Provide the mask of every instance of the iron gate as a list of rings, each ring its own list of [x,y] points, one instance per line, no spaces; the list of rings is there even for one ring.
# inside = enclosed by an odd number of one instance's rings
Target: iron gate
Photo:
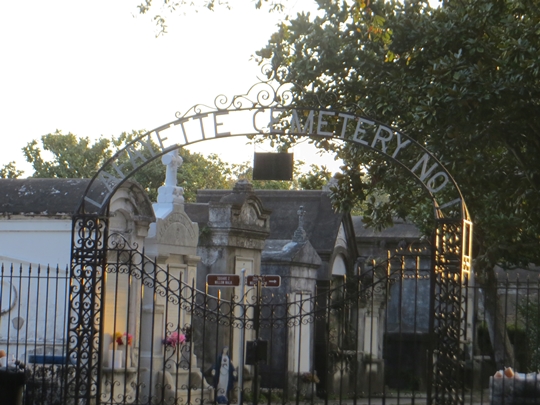
[[[71,298],[79,303],[72,304],[70,333],[72,337],[85,327],[94,332],[94,338],[89,342],[72,339],[68,342],[73,371],[66,374],[67,403],[76,403],[93,398],[99,404],[155,404],[214,403],[219,394],[214,386],[216,357],[228,346],[231,361],[236,370],[234,387],[228,398],[230,402],[253,403],[331,402],[357,401],[363,398],[400,399],[401,403],[427,403],[432,385],[433,353],[437,341],[432,332],[433,324],[442,327],[440,321],[431,316],[433,306],[431,290],[436,284],[432,277],[431,256],[425,249],[403,248],[381,261],[369,260],[361,264],[357,275],[318,282],[315,294],[301,291],[289,295],[256,287],[248,289],[242,297],[237,290],[224,289],[215,297],[182,282],[182,274],[173,275],[170,269],[162,268],[116,234],[107,237],[107,248],[102,267],[81,273],[77,283],[72,282]],[[93,221],[94,229],[82,227],[87,237],[103,231],[99,221]],[[244,367],[240,370],[238,360],[245,358]],[[85,290],[86,283],[100,288]],[[84,277],[92,277],[91,284]]]

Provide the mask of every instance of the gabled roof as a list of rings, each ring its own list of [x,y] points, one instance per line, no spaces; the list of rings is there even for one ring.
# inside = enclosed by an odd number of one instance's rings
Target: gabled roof
[[[77,209],[85,190],[91,179],[27,178],[29,179],[0,179],[0,212],[4,214],[19,214],[50,215],[72,215]]]
[[[0,214],[11,215],[70,216],[76,212],[86,189],[91,179],[30,178],[25,179],[0,179]],[[142,212],[153,217],[153,213],[150,200],[140,185],[128,180],[122,187],[132,190],[139,195],[137,199]],[[90,198],[96,194],[109,192],[102,186],[94,189]]]
[[[369,228],[365,227],[361,217],[355,217],[352,218],[355,233],[357,240],[363,239],[366,240],[385,240],[389,241],[410,240],[416,240],[421,237],[421,233],[417,226],[414,224],[401,219],[394,219],[394,223],[393,226],[383,229],[379,231],[373,228]]]

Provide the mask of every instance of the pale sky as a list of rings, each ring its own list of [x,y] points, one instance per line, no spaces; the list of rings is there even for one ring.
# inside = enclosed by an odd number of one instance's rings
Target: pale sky
[[[31,173],[20,149],[27,143],[57,129],[92,138],[107,137],[135,129],[150,130],[175,119],[176,111],[184,112],[196,103],[210,103],[220,94],[231,96],[244,93],[258,80],[259,68],[251,58],[255,51],[264,46],[282,15],[255,10],[252,1],[232,1],[235,5],[232,11],[221,10],[216,12],[186,10],[187,15],[169,18],[169,33],[156,39],[156,27],[148,17],[138,15],[136,6],[141,0],[95,0],[91,1],[69,0],[0,0],[0,140],[0,166],[15,160],[17,167]],[[242,148],[229,142],[226,146],[208,142],[198,145],[198,152],[219,153],[224,160],[252,160],[253,146]],[[321,164],[328,163],[315,156],[314,151],[302,152],[301,148],[294,148],[295,158]],[[296,12],[309,5],[310,0],[291,0],[289,4]]]

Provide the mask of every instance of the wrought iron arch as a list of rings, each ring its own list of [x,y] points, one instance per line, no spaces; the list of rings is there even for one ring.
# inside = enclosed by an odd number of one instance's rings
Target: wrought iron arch
[[[307,107],[296,102],[292,84],[282,84],[270,81],[257,83],[245,94],[230,99],[223,95],[216,97],[212,106],[197,104],[183,114],[177,113],[175,120],[139,136],[109,159],[91,180],[82,198],[72,224],[71,312],[72,316],[69,331],[70,357],[77,359],[76,375],[66,386],[68,392],[77,392],[78,398],[89,400],[99,394],[99,354],[99,318],[103,289],[103,270],[107,253],[108,224],[107,211],[112,196],[125,181],[148,163],[173,150],[207,140],[239,136],[286,136],[292,139],[307,137],[325,138],[345,142],[371,150],[404,169],[428,194],[433,202],[436,225],[433,242],[433,256],[434,284],[432,290],[432,330],[439,343],[433,348],[436,355],[433,366],[432,396],[435,403],[461,404],[462,371],[460,359],[455,356],[459,352],[466,333],[462,288],[471,270],[472,224],[461,191],[453,178],[440,161],[425,147],[409,136],[390,126],[353,113],[320,106]]]
[[[230,101],[223,94],[215,98],[213,106],[198,104],[192,107],[184,114],[176,113],[177,119],[137,137],[114,155],[98,170],[86,189],[78,209],[79,213],[90,213],[103,214],[111,197],[121,184],[145,165],[172,150],[208,140],[232,137],[273,136],[286,136],[290,138],[316,137],[342,141],[373,150],[388,160],[404,168],[433,199],[436,218],[458,218],[470,220],[460,189],[449,172],[429,150],[411,137],[388,125],[357,114],[319,106],[310,107],[296,106],[290,83],[274,85],[270,82],[260,82],[253,86],[246,94],[233,97]]]

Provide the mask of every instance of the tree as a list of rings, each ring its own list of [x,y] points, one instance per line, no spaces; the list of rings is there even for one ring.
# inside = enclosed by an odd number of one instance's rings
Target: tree
[[[92,144],[88,137],[80,138],[71,133],[65,134],[58,130],[54,133],[45,135],[41,137],[41,148],[38,144],[38,140],[34,140],[28,143],[22,150],[27,161],[32,165],[34,172],[32,177],[47,178],[91,178],[98,170],[112,155],[110,148],[110,140],[104,138],[100,138]],[[43,157],[43,152],[52,155],[52,159],[48,160]]]
[[[318,190],[323,188],[331,180],[332,176],[331,172],[324,166],[320,166],[313,164],[310,166],[311,170],[309,172],[300,174],[298,178],[298,185],[300,189],[309,190]]]
[[[16,169],[15,163],[16,162],[12,161],[0,168],[0,178],[8,179],[11,178],[13,179],[18,178],[23,174],[23,171]]]
[[[495,288],[494,267],[500,265],[506,268],[540,262],[540,142],[540,116],[537,112],[540,104],[540,8],[534,0],[447,0],[438,8],[432,8],[427,1],[342,1],[318,0],[320,12],[314,17],[305,13],[282,25],[266,46],[258,52],[261,63],[268,63],[285,81],[297,84],[307,105],[315,99],[389,124],[412,136],[437,156],[452,173],[462,191],[475,225],[474,246],[475,272],[488,288]],[[374,226],[387,226],[394,216],[413,218],[424,230],[433,229],[430,218],[431,212],[424,197],[415,193],[399,168],[393,167],[368,151],[344,145],[321,145],[333,149],[345,160],[344,179],[336,190],[336,205],[346,208],[366,196],[383,189],[390,197],[381,204],[367,203],[366,218]],[[360,173],[365,173],[363,180],[351,181]]]
[[[143,2],[137,6],[139,14],[144,15],[150,15],[152,19],[155,23],[159,30],[158,35],[166,34],[167,30],[167,15],[178,13],[181,10],[185,11],[189,7],[194,10],[206,9],[212,11],[222,8],[228,9],[232,8],[231,2],[224,0],[165,0],[161,3],[161,9],[155,13],[157,7],[153,0],[143,0]],[[280,12],[284,10],[284,6],[287,0],[257,0],[253,2],[256,9],[266,9],[271,12],[278,11]]]
[[[184,187],[184,195],[187,201],[195,202],[197,190],[202,189],[225,189],[230,188],[231,183],[227,175],[228,171],[227,167],[227,163],[223,162],[217,155],[211,155],[207,158],[200,154],[196,153],[190,153],[188,150],[180,149],[180,155],[184,159],[184,163],[178,174],[178,185]]]

